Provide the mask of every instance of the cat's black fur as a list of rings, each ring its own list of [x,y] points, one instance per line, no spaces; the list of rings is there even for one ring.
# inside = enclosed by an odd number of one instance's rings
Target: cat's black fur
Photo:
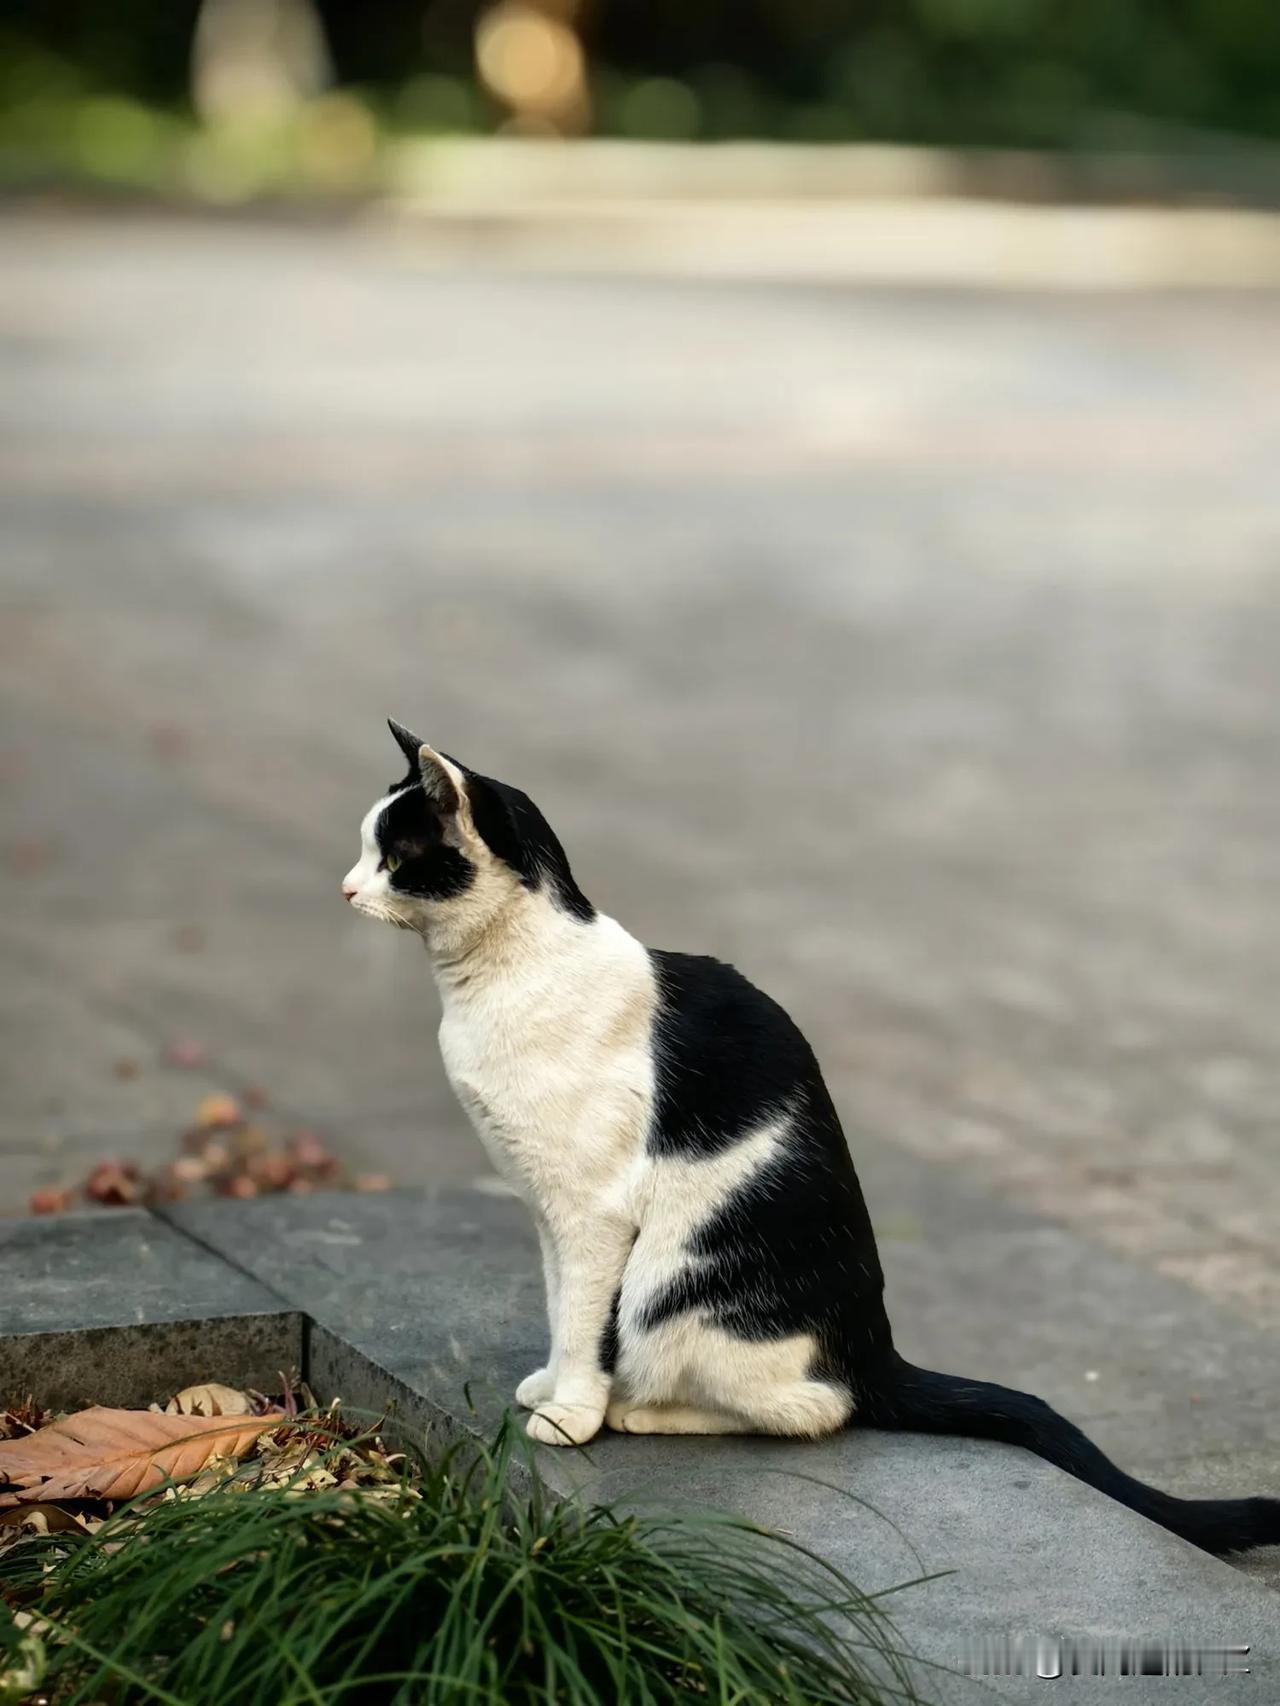
[[[792,1133],[783,1156],[766,1165],[695,1231],[689,1253],[699,1259],[649,1305],[646,1329],[687,1310],[746,1340],[763,1341],[810,1333],[818,1348],[811,1374],[846,1386],[855,1401],[850,1425],[984,1438],[1024,1447],[1207,1551],[1222,1553],[1280,1541],[1280,1500],[1186,1500],[1150,1488],[1121,1472],[1077,1428],[1035,1397],[996,1385],[915,1368],[896,1352],[883,1299],[883,1277],[870,1218],[844,1137],[813,1052],[786,1012],[733,968],[707,957],[651,950],[659,1000],[653,1040],[658,1088],[647,1148],[657,1156],[710,1159],[775,1116],[790,1115]],[[465,776],[477,831],[530,889],[543,885],[566,913],[587,924],[596,913],[574,880],[562,847],[537,807],[520,791],[459,766]],[[412,768],[381,815],[377,833],[381,847],[404,860],[392,878],[395,886],[431,897],[461,892],[471,880],[472,866],[443,839],[438,813],[419,786],[417,738],[393,722],[391,727]],[[612,1369],[618,1334],[617,1299],[600,1344],[601,1365]]]
[[[659,1099],[649,1148],[660,1154],[712,1154],[775,1112],[790,1111],[794,1121],[787,1156],[748,1181],[694,1237],[692,1252],[701,1258],[650,1308],[650,1326],[679,1311],[694,1310],[729,1332],[754,1341],[811,1332],[820,1350],[812,1375],[842,1381],[855,1397],[851,1425],[984,1438],[1024,1447],[1194,1544],[1217,1554],[1280,1541],[1280,1499],[1188,1500],[1167,1495],[1124,1474],[1074,1426],[1039,1398],[993,1384],[915,1368],[896,1352],[883,1299],[883,1278],[870,1219],[843,1133],[811,1048],[788,1015],[733,968],[710,958],[654,951],[661,998],[654,1049],[659,1063]]]
[[[706,1157],[734,1143],[773,1114],[791,1116],[791,1133],[785,1152],[755,1175],[694,1236],[690,1253],[699,1257],[648,1308],[647,1327],[690,1309],[748,1341],[813,1334],[820,1350],[813,1374],[852,1386],[851,1369],[884,1358],[892,1344],[882,1300],[883,1279],[871,1223],[841,1128],[809,1044],[781,1007],[730,966],[706,957],[651,950],[661,992],[655,1040],[659,1090],[648,1148],[654,1154]]]

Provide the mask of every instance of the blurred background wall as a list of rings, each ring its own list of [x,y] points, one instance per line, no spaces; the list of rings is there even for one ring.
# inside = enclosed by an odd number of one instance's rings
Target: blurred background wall
[[[753,0],[733,7],[686,0],[642,6],[623,0],[376,0],[355,7],[336,0],[118,0],[5,0],[0,38],[0,163],[10,183],[59,177],[234,198],[264,188],[366,188],[394,170],[399,141],[426,133],[557,133],[668,140],[755,138],[1239,155],[1256,141],[1280,139],[1280,27],[1271,0],[869,0]]]

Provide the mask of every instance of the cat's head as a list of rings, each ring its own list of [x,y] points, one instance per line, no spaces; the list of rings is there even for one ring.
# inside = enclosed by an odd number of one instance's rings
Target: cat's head
[[[436,933],[462,937],[471,929],[481,929],[528,894],[541,895],[569,916],[588,923],[595,909],[578,888],[558,839],[536,806],[521,790],[478,774],[425,743],[400,724],[389,721],[391,732],[409,763],[408,774],[373,805],[361,824],[361,856],[342,882],[343,894],[361,914],[428,935]]]

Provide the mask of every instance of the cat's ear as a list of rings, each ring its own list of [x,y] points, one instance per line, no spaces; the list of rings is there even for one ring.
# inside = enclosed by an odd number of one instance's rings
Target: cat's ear
[[[388,725],[397,743],[408,760],[411,774],[416,773],[427,799],[442,818],[456,818],[466,815],[467,796],[465,775],[461,768],[394,720],[388,718]]]
[[[435,810],[443,817],[457,817],[462,811],[465,798],[465,779],[462,773],[452,762],[425,743],[420,743],[411,761],[417,765],[423,790]]]
[[[424,744],[419,737],[393,719],[388,719],[388,727],[412,769],[418,768],[420,750]]]

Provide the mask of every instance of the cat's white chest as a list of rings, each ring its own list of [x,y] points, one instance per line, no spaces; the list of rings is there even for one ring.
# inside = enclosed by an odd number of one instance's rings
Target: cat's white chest
[[[550,1138],[548,1115],[556,1099],[552,1078],[536,1051],[521,1047],[507,1027],[447,1019],[442,1023],[439,1038],[442,1058],[451,1087],[496,1164],[506,1171],[522,1159],[525,1163]]]
[[[653,1104],[652,1021],[655,993],[649,957],[612,921],[603,919],[590,926],[574,925],[576,955],[559,950],[553,962],[529,965],[520,976],[470,980],[463,990],[442,989],[446,1000],[438,1039],[448,1080],[497,1168],[548,1214],[566,1193],[601,1192],[643,1148]]]

